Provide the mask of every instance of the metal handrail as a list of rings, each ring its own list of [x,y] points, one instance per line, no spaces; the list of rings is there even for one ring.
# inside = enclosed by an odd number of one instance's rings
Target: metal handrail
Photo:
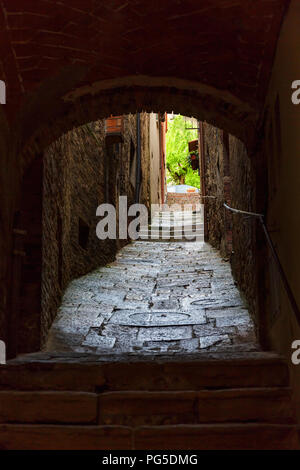
[[[235,213],[240,213],[246,215],[253,216],[259,218],[263,218],[264,216],[263,214],[251,212],[246,211],[242,210],[237,210],[239,209],[232,208],[225,203],[223,204],[225,208]]]
[[[240,210],[230,207],[228,204],[224,203],[224,207],[234,213],[242,214],[255,217],[259,220],[262,226],[267,242],[269,246],[280,275],[289,300],[292,308],[297,319],[300,326],[300,310],[288,281],[287,277],[285,273],[274,245],[267,227],[264,221],[264,215],[262,214]]]

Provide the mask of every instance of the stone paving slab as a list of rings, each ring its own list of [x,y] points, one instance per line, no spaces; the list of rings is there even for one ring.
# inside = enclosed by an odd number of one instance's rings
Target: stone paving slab
[[[206,317],[204,311],[190,312],[191,313],[176,311],[155,311],[149,310],[145,312],[133,310],[119,310],[112,315],[110,322],[115,324],[142,327],[165,326],[174,326],[199,324],[206,323]]]
[[[211,353],[219,352],[230,353],[259,350],[255,337],[254,326],[248,312],[247,307],[233,280],[229,263],[223,260],[217,251],[207,244],[198,242],[160,242],[136,241],[126,246],[117,254],[116,259],[112,264],[98,269],[70,283],[64,295],[57,317],[52,326],[45,347],[46,352],[95,353],[106,356],[145,356],[149,357]]]
[[[94,331],[96,330],[91,328],[85,340],[82,344],[82,346],[89,346],[91,345],[101,349],[112,349],[114,346],[116,341],[116,337],[101,336],[98,331]]]
[[[192,338],[192,326],[179,326],[177,325],[173,327],[167,326],[162,327],[140,328],[138,335],[138,341],[159,341],[176,340],[187,339]]]

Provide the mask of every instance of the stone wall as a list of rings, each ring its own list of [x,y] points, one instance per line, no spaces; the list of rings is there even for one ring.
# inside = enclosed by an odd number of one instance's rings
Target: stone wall
[[[42,336],[44,337],[54,317],[61,298],[61,294],[70,280],[93,268],[98,263],[106,263],[110,258],[109,253],[114,253],[114,242],[108,241],[102,242],[97,239],[95,230],[97,221],[95,215],[96,207],[105,201],[104,121],[99,121],[76,129],[64,135],[47,149],[44,156],[44,193],[43,216],[43,274],[42,297]],[[97,145],[97,137],[102,145]],[[111,181],[113,189],[115,181]]]
[[[230,206],[242,210],[249,211],[253,210],[255,199],[255,191],[251,161],[243,143],[235,137],[204,122],[203,128],[205,171],[205,208],[207,228],[207,240],[221,252],[222,256],[230,259],[233,274],[241,290],[244,294],[248,302],[250,310],[254,317],[257,315],[255,248],[255,222],[251,218],[229,212],[224,206],[224,201]]]
[[[256,263],[255,259],[256,255],[255,245],[256,237],[256,219],[238,214],[232,214],[232,247],[233,249],[231,257],[232,272],[247,300],[249,305],[250,311],[253,315],[256,323],[258,314],[257,295],[256,268]],[[256,211],[255,206],[255,184],[252,165],[245,146],[240,140],[230,135],[229,138],[230,163],[231,197],[231,206],[235,208],[247,211]],[[231,215],[226,212],[226,216]]]
[[[160,149],[159,118],[159,114],[155,113],[151,113],[149,116],[149,126],[150,148],[149,147],[150,155],[150,163],[151,167],[150,178],[151,204],[158,204],[162,203],[162,195],[161,166],[162,164],[160,154]]]
[[[226,162],[228,151],[225,146],[225,135],[223,131],[206,123],[203,123],[203,131],[205,162],[205,185],[206,191],[205,206],[207,233],[207,240],[220,251],[223,256],[230,256],[231,252],[231,244],[229,243],[231,235],[231,215],[225,212],[223,205],[225,198],[230,204],[230,193],[228,177],[228,166]]]
[[[135,203],[137,174],[137,119],[135,115],[123,116],[123,142],[107,147],[105,143],[105,121],[102,120],[79,127],[67,133],[47,148],[44,155],[44,192],[43,215],[43,266],[41,335],[43,342],[57,311],[63,291],[71,280],[84,274],[100,265],[104,265],[114,259],[117,249],[128,241],[99,240],[96,235],[96,226],[100,219],[96,215],[96,208],[102,203],[108,202],[115,205],[118,215],[118,195],[128,195],[128,204]],[[141,183],[140,198],[142,202],[149,204],[149,129],[148,115],[144,113],[140,115],[141,129]]]
[[[198,193],[176,193],[168,192],[167,195],[166,202],[168,206],[171,206],[175,204],[181,207],[182,208],[178,210],[183,210],[183,206],[186,205],[190,205],[192,209],[192,210],[196,210],[196,205],[201,203],[200,202],[200,194]]]

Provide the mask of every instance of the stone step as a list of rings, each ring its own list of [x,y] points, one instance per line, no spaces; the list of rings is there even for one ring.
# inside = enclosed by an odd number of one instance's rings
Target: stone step
[[[133,430],[129,428],[120,426],[74,425],[51,425],[9,424],[0,424],[0,449],[3,450],[120,450],[132,449]]]
[[[140,241],[159,242],[165,242],[163,241],[172,242],[182,242],[197,241],[204,241],[204,237],[202,233],[198,234],[193,234],[180,237],[176,236],[176,237],[172,236],[162,237],[162,236],[154,238],[155,237],[147,236],[141,236],[137,239]]]
[[[184,231],[143,231],[138,234],[140,237],[144,237],[155,238],[153,237],[161,238],[166,237],[173,238],[177,236],[178,237],[186,237],[198,235],[202,235],[205,231],[198,229],[192,231],[188,230]]]
[[[146,231],[141,231],[138,233],[140,237],[146,236],[150,238],[159,237],[171,237],[173,238],[177,236],[182,237],[196,235],[200,235],[204,233],[204,230],[200,229],[194,230],[174,230],[176,231],[170,230],[166,231],[162,230],[156,230],[150,231],[152,230]]]
[[[237,354],[220,355],[211,353],[207,358],[181,361],[160,358],[158,362],[123,357],[124,362],[104,361],[102,356],[55,353],[38,353],[24,356],[0,367],[0,449],[23,450],[64,450],[166,449],[188,449],[298,449],[298,436],[290,396],[288,369],[283,359],[272,353],[249,352]]]
[[[193,240],[195,237],[203,239],[204,235],[204,228],[195,228],[191,230],[190,229],[178,230],[180,229],[172,230],[174,229],[166,230],[148,230],[150,231],[142,230],[139,233],[139,240],[160,241],[171,240],[169,241]]]
[[[66,423],[70,424],[75,423],[87,424],[92,423],[97,423],[98,403],[98,395],[94,393],[79,392],[51,391],[13,391],[0,391],[0,423]]]
[[[78,353],[62,354],[55,354],[39,353],[25,356],[17,360],[11,361],[0,367],[0,390],[52,390],[89,391],[146,390],[150,391],[169,390],[177,391],[211,389],[262,387],[285,387],[289,385],[289,377],[287,365],[283,359],[272,353],[257,352],[210,354],[203,357],[184,361],[173,358],[161,358],[156,362],[141,357],[139,361],[130,356],[122,358],[124,362],[115,362],[114,357],[110,360],[101,356],[91,356]]]
[[[161,224],[155,224],[153,223],[147,226],[141,226],[140,232],[141,231],[146,231],[155,230],[159,231],[164,229],[175,230],[179,230],[184,228],[187,229],[203,228],[204,224],[201,222],[190,222],[188,221],[187,223],[167,224],[159,223]]]
[[[171,228],[169,229],[184,227],[195,227],[195,226],[199,227],[203,227],[204,225],[202,221],[192,220],[188,220],[186,221],[177,221],[172,223],[168,222],[156,221],[152,221],[152,223],[147,226],[142,226],[142,228],[147,228],[148,226],[149,230],[151,227],[156,229]]]
[[[190,242],[199,241],[204,242],[204,236],[205,235],[201,234],[194,235],[183,237],[161,237],[153,238],[145,236],[141,236],[138,240],[138,241],[157,242],[185,242]]]
[[[151,450],[182,450],[184,445],[184,450],[236,450],[240,449],[251,450],[295,450],[299,449],[298,435],[294,425],[283,425],[248,423],[231,423],[229,424],[147,426],[132,428],[123,426],[65,425],[34,425],[4,424],[0,425],[0,450],[128,450],[132,449]]]
[[[135,391],[113,392],[104,393],[99,395],[99,424],[110,425],[122,425],[133,426],[146,425],[187,424],[233,422],[264,422],[282,424],[295,423],[295,415],[291,400],[291,393],[289,388],[252,388],[246,389],[214,390],[175,392],[162,391],[158,392],[141,392]]]
[[[203,218],[202,214],[198,213],[197,214],[187,213],[181,213],[177,215],[176,216],[172,214],[160,215],[155,215],[152,217],[148,219],[152,220],[175,221],[181,220],[190,219],[190,220],[195,219],[203,220]]]
[[[202,214],[198,213],[199,214],[185,213],[181,213],[177,215],[176,216],[172,214],[160,215],[155,215],[149,220],[158,220],[169,221],[169,220],[173,221],[189,219],[196,219],[203,220],[203,218]]]
[[[179,226],[175,227],[171,226],[154,226],[150,227],[147,229],[142,228],[139,232],[140,233],[152,233],[150,232],[158,233],[165,232],[173,234],[176,233],[180,233],[184,232],[184,233],[188,232],[203,231],[203,226],[204,225],[200,224],[199,225],[195,225],[191,226],[192,225],[183,226]]]
[[[291,405],[290,388],[250,388],[246,389],[187,391],[172,392],[168,391],[151,392],[145,391],[131,391],[95,393],[51,391],[0,391],[0,423],[63,424],[91,424],[136,426],[145,425],[188,424],[228,422],[264,422],[280,424],[295,423],[294,411]]]
[[[170,235],[178,234],[182,234],[200,232],[200,233],[204,231],[203,226],[202,227],[198,227],[194,226],[195,227],[175,227],[177,228],[169,227],[161,227],[159,228],[155,227],[151,229],[150,227],[149,230],[140,230],[139,233],[141,234],[145,234],[143,233],[149,234],[154,233],[160,235],[163,233],[172,234]]]
[[[154,217],[170,217],[178,218],[183,216],[201,216],[203,215],[201,210],[193,210],[195,211],[187,210],[182,210],[180,211],[162,211],[154,213]]]
[[[148,426],[137,428],[134,434],[134,443],[135,449],[146,450],[182,450],[183,442],[185,450],[285,450],[295,450],[299,449],[299,441],[296,427],[292,425],[280,425],[249,423],[240,424],[236,423],[228,424],[194,425]]]
[[[173,243],[177,244],[182,243],[192,243],[196,242],[201,243],[199,242],[204,243],[204,239],[203,236],[194,237],[183,238],[150,238],[142,237],[144,238],[139,238],[138,241],[142,243],[168,243],[173,244]]]
[[[203,221],[203,219],[202,215],[198,214],[183,214],[175,217],[171,215],[172,216],[155,216],[148,220],[155,221],[170,222],[174,223],[188,220],[196,220]]]

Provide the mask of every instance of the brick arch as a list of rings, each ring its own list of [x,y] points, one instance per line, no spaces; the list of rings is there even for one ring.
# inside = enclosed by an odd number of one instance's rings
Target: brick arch
[[[280,27],[290,0],[212,0],[199,6],[199,0],[151,2],[143,0],[129,1],[120,6],[119,1],[101,2],[90,0],[62,0],[58,2],[37,2],[33,0],[0,0],[0,22],[1,40],[0,77],[7,85],[7,104],[3,108],[10,126],[10,160],[18,166],[22,156],[23,173],[42,150],[67,131],[81,124],[114,114],[142,111],[173,111],[194,116],[217,126],[238,137],[250,146],[256,141],[255,132],[258,117],[262,111]],[[10,205],[15,205],[15,195],[20,191],[18,168],[10,179],[16,189]],[[1,246],[1,254],[6,254]]]
[[[37,95],[32,99],[35,103],[42,102],[43,111],[36,112],[36,107],[31,107],[30,102],[20,115],[20,119],[17,125],[20,135],[20,142],[25,167],[31,160],[35,154],[39,153],[52,142],[68,131],[83,124],[113,115],[117,115],[140,112],[169,112],[173,111],[185,115],[192,116],[221,128],[234,135],[250,146],[255,142],[257,114],[253,108],[237,99],[228,92],[221,92],[211,87],[193,82],[188,82],[177,79],[161,77],[155,80],[150,77],[128,77],[111,82],[96,83],[88,87],[82,87],[73,92],[66,93],[61,97],[57,97],[50,103],[54,96],[51,92],[48,100],[44,98],[44,89],[40,101]]]
[[[210,85],[220,90],[227,90],[244,101],[262,107],[276,43],[282,20],[290,0],[211,0],[205,4],[199,4],[199,0],[169,0],[151,2],[144,0],[132,0],[120,5],[119,1],[99,2],[92,0],[62,0],[58,2],[27,0],[0,0],[0,29],[2,33],[0,77],[7,82],[7,107],[10,118],[18,114],[22,103],[44,80],[67,65],[79,65],[86,71],[81,77],[81,85],[87,86],[99,80],[103,81],[131,75],[149,75],[155,77],[163,74]]]
[[[94,120],[113,112],[122,113],[146,110],[168,110],[171,103],[175,111],[194,115],[230,132],[248,143],[252,141],[257,117],[262,112],[280,26],[291,0],[212,0],[201,6],[197,0],[152,2],[141,0],[129,1],[120,6],[118,1],[102,3],[92,0],[62,0],[57,3],[15,0],[0,0],[0,29],[2,36],[0,48],[0,79],[5,80],[7,95],[5,111],[20,152],[30,141],[32,146],[45,147],[53,134],[53,139],[82,121],[78,116],[77,103],[88,106],[86,120]],[[61,99],[72,90],[72,96],[69,102]]]
[[[21,306],[14,306],[15,310],[20,312],[19,324],[21,328],[15,329],[11,326],[9,356],[13,357],[16,351],[27,352],[38,350],[41,333],[40,317],[41,301],[40,293],[42,266],[42,220],[41,216],[42,198],[42,191],[37,192],[36,188],[42,184],[42,172],[43,150],[66,132],[83,124],[113,115],[132,113],[139,111],[173,111],[196,117],[200,120],[205,120],[217,126],[225,128],[230,132],[249,142],[254,138],[256,114],[251,108],[227,93],[219,92],[211,87],[174,79],[159,78],[155,81],[149,77],[132,77],[80,88],[75,91],[68,92],[69,81],[62,88],[57,85],[63,75],[59,75],[56,79],[45,82],[38,92],[30,96],[23,108],[15,125],[18,135],[18,145],[22,159],[23,184],[19,196],[19,203],[21,218],[20,225],[30,239],[30,247],[37,255],[24,266],[18,276],[20,285],[14,288],[14,298],[20,298]],[[32,230],[27,215],[29,207],[33,215],[36,233],[31,234]],[[64,74],[71,74],[69,68]],[[171,81],[174,86],[166,86]]]

